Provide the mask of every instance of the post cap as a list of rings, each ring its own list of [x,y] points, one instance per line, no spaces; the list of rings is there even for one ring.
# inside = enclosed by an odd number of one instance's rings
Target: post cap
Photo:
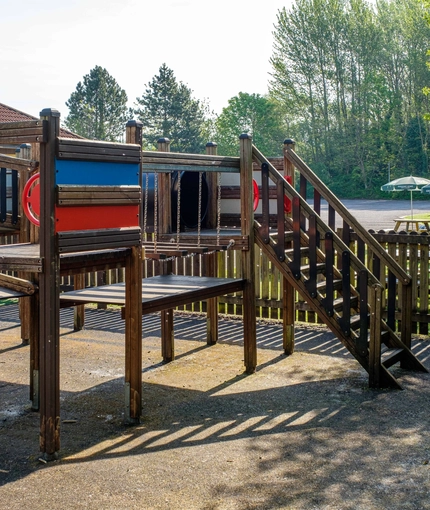
[[[287,145],[291,144],[295,144],[295,141],[293,139],[289,138],[288,138],[284,140],[284,144]]]
[[[242,133],[239,137],[240,140],[245,139],[252,139],[252,136],[250,134],[246,133]]]
[[[140,121],[136,120],[130,120],[126,123],[126,127],[142,127],[143,125],[144,124]]]
[[[159,138],[157,141],[157,143],[170,143],[170,139],[166,137],[161,137],[163,138]]]
[[[213,142],[208,142],[207,144],[206,142],[206,147],[217,147],[217,143]]]
[[[58,110],[51,108],[45,108],[39,113],[40,117],[60,117],[60,113]]]

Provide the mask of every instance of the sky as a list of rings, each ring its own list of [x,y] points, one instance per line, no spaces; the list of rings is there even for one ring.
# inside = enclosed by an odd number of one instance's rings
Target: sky
[[[0,102],[37,117],[43,108],[54,108],[60,111],[62,119],[67,115],[66,102],[80,81],[97,65],[105,68],[127,94],[130,106],[144,93],[146,86],[158,72],[163,63],[173,70],[176,79],[187,85],[193,92],[193,98],[207,101],[211,109],[218,114],[228,105],[228,100],[241,92],[263,94],[267,93],[273,42],[273,32],[279,10],[290,5],[291,0],[217,0],[210,2],[203,0],[168,0],[161,2],[141,0],[22,0],[0,0]]]

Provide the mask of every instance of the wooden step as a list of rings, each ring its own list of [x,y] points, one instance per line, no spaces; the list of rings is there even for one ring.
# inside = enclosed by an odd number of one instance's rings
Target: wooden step
[[[326,279],[322,281],[317,283],[317,290],[319,294],[325,295],[326,291]],[[333,280],[333,286],[334,290],[338,291],[342,289],[342,280],[340,279],[337,279]]]
[[[284,238],[285,242],[292,242],[293,240],[293,232],[291,231],[285,231],[284,234]],[[277,232],[270,232],[269,235],[270,238],[277,239],[279,236]]]
[[[342,310],[343,306],[343,297],[340,297],[333,300],[333,309],[337,311]],[[350,299],[350,305],[351,309],[356,309],[358,304],[358,296],[351,296]]]
[[[306,257],[307,258],[309,254],[309,247],[305,246],[306,247],[300,247],[300,257],[302,258]],[[294,248],[290,248],[285,250],[285,254],[291,261],[294,257]]]
[[[359,329],[361,325],[361,319],[360,314],[356,314],[356,315],[351,316],[350,321],[350,329],[355,331]],[[368,314],[368,322],[369,324],[369,319],[370,317]]]
[[[397,363],[402,359],[404,351],[403,349],[391,349],[387,350],[381,354],[381,363],[385,368],[389,368]]]
[[[310,266],[308,265],[304,265],[300,267],[300,269],[301,273],[306,277],[308,277],[310,269]],[[323,273],[325,270],[325,263],[317,263],[316,266],[316,272],[319,273]]]

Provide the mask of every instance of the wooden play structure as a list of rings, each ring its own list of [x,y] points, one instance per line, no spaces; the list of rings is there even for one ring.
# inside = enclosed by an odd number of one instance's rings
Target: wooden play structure
[[[207,300],[208,344],[217,342],[218,296],[237,291],[243,294],[244,360],[246,373],[253,373],[257,367],[254,260],[256,243],[283,275],[283,345],[286,355],[294,352],[294,292],[298,291],[312,308],[368,373],[370,387],[400,387],[389,368],[398,362],[403,368],[427,371],[411,351],[411,278],[354,218],[342,204],[295,153],[293,140],[285,140],[283,172],[279,172],[253,144],[250,135],[240,135],[240,158],[217,156],[214,145],[208,146],[206,155],[169,153],[169,140],[160,140],[157,152],[142,152],[140,125],[133,121],[127,124],[127,144],[64,139],[59,136],[59,112],[47,109],[42,111],[40,121],[0,124],[0,143],[37,143],[41,151],[38,161],[10,162],[39,172],[40,203],[31,182],[27,190],[28,214],[40,223],[39,241],[0,246],[0,269],[10,274],[0,275],[1,297],[26,295],[31,317],[30,337],[31,393],[34,408],[40,410],[40,447],[47,460],[54,458],[60,447],[59,352],[59,311],[61,306],[79,306],[86,303],[122,304],[125,323],[125,417],[128,423],[138,423],[141,413],[142,387],[141,314],[161,311],[162,351],[165,362],[174,359],[173,311],[178,305]],[[240,230],[222,230],[220,223],[220,179],[221,173],[236,173],[240,179]],[[180,179],[187,172],[197,174],[197,228],[184,230],[180,220],[181,185],[177,181],[176,216],[172,212],[172,178]],[[84,288],[78,274],[117,267],[125,267],[125,281],[121,284]],[[192,254],[207,257],[207,274],[193,277],[172,274],[172,259]],[[216,253],[227,248],[241,253],[241,278],[217,278]],[[161,268],[159,276],[142,279],[142,259],[158,260]],[[256,167],[261,174],[260,200],[262,211],[257,222],[254,217],[255,195],[253,177]],[[153,180],[153,226],[147,232],[148,205],[146,177],[151,173]],[[75,290],[59,294],[60,275],[76,275]],[[207,185],[207,230],[202,229],[202,188],[203,176]],[[399,298],[402,302],[399,334],[395,332],[396,308]],[[372,273],[363,262],[367,249],[374,253]],[[349,248],[352,233],[357,236],[359,249],[356,255]],[[320,217],[322,199],[328,203],[328,221]],[[336,234],[336,216],[342,219],[342,238]],[[306,201],[309,184],[313,189],[313,208]],[[298,192],[295,187],[295,175],[299,175]]]

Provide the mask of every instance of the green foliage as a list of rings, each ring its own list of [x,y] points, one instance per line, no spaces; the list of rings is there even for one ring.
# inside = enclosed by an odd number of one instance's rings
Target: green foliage
[[[136,99],[137,108],[133,111],[143,124],[143,139],[145,148],[155,148],[157,140],[161,137],[169,138],[171,142],[171,151],[178,152],[200,153],[204,151],[205,144],[208,140],[207,136],[211,130],[210,123],[205,119],[208,112],[207,106],[191,96],[193,91],[181,82],[177,82],[173,72],[166,64],[162,64],[157,75],[148,83],[144,93],[141,97]]]
[[[275,100],[266,98],[258,94],[249,94],[241,92],[228,101],[228,106],[224,108],[216,120],[215,125],[216,134],[215,138],[218,143],[218,154],[235,156],[239,155],[239,134],[246,133],[252,135],[254,145],[268,157],[278,156],[282,155],[282,145],[286,132],[281,111]]]
[[[380,196],[379,188],[386,180],[388,166],[394,178],[410,173],[428,174],[428,125],[424,118],[428,100],[422,92],[427,80],[425,47],[430,46],[430,28],[426,22],[421,0],[381,0],[375,4],[360,0],[297,0],[288,11],[285,7],[278,12],[274,35],[274,50],[271,58],[272,74],[269,94],[283,106],[290,130],[288,134],[298,140],[302,156],[341,197],[356,197],[362,189],[365,196]]]
[[[72,131],[86,138],[110,141],[117,141],[122,139],[128,114],[127,105],[127,96],[124,90],[120,88],[114,78],[103,67],[97,66],[84,76],[83,81],[78,83],[75,91],[71,95],[66,105],[69,109],[69,114],[65,120],[65,126]]]

